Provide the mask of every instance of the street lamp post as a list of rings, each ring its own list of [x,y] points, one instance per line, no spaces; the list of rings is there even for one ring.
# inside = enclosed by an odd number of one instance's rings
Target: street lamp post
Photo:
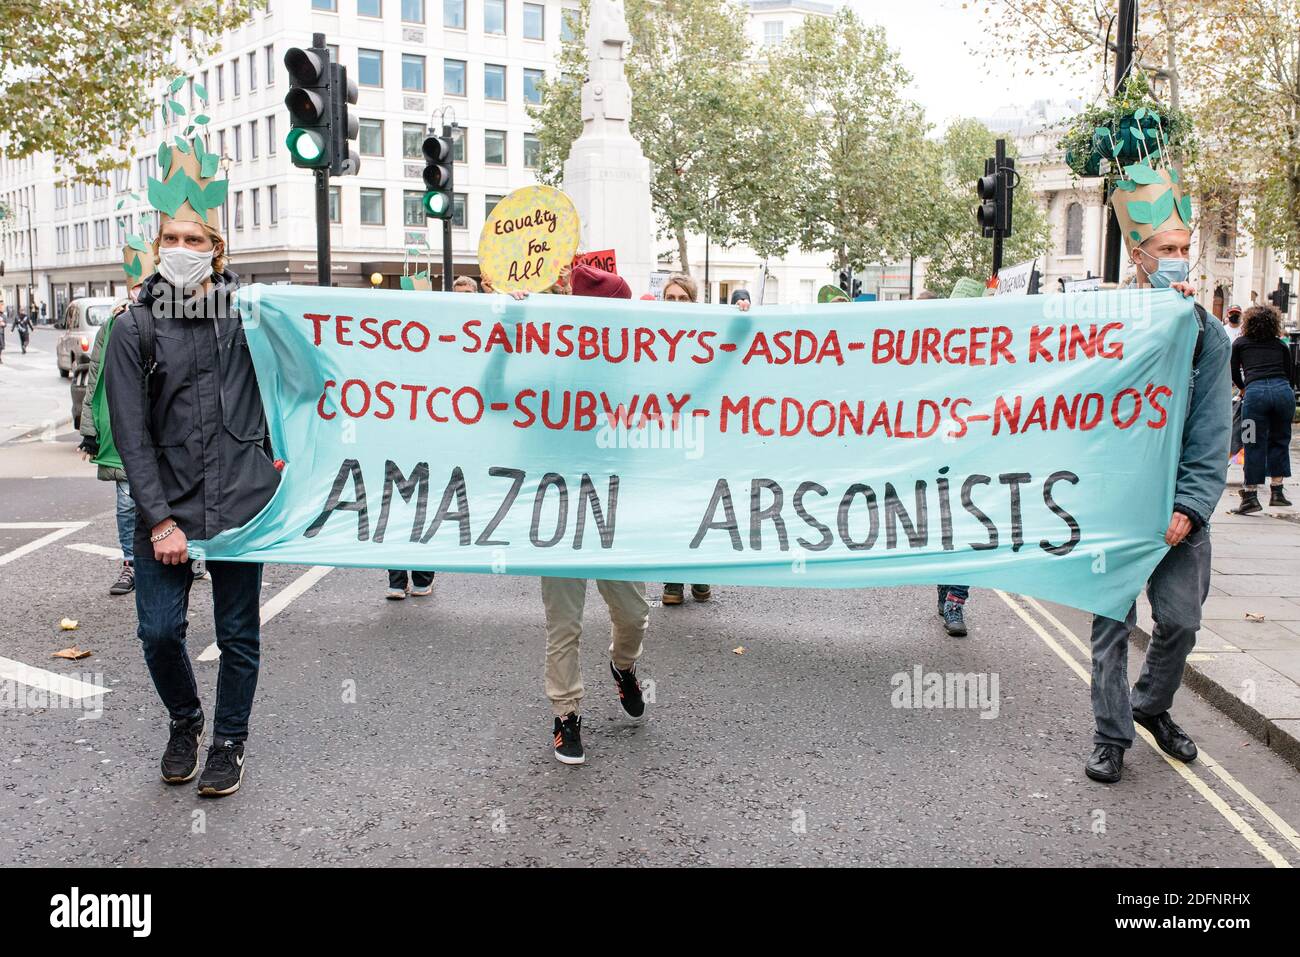
[[[1127,83],[1133,66],[1138,16],[1137,0],[1119,0],[1117,26],[1114,89],[1118,94]],[[1106,230],[1104,238],[1103,275],[1106,282],[1119,282],[1121,235],[1116,215],[1112,207],[1108,213]],[[1104,200],[1108,200],[1109,196],[1103,186]]]
[[[234,162],[228,154],[222,153],[218,165],[222,171],[227,184],[226,197],[227,209],[229,209],[229,171]],[[224,233],[227,262],[231,259],[232,245],[232,236],[234,223],[229,218],[232,214],[228,213],[228,220]]]

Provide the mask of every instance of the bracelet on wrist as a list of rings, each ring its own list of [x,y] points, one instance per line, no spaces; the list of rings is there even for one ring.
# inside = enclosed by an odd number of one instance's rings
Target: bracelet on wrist
[[[150,539],[151,543],[156,543],[160,542],[174,532],[179,527],[177,523],[173,522],[170,526],[161,533],[151,536]]]

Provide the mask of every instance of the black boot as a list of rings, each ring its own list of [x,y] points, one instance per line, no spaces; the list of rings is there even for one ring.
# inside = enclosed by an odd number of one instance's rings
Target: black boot
[[[1103,743],[1096,745],[1092,754],[1085,765],[1085,773],[1090,779],[1104,783],[1114,783],[1120,780],[1122,773],[1124,749],[1116,745]]]
[[[1289,507],[1293,504],[1285,497],[1282,484],[1273,484],[1271,487],[1271,494],[1269,503],[1270,507]]]
[[[1251,514],[1262,510],[1262,506],[1258,499],[1257,494],[1254,490],[1241,489],[1239,493],[1240,494],[1241,502],[1237,509],[1230,510],[1234,513],[1239,514]]]

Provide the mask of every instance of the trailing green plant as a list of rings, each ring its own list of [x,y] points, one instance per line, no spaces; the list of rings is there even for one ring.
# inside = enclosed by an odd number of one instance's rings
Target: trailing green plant
[[[1192,120],[1184,111],[1170,109],[1159,101],[1152,92],[1149,76],[1136,70],[1122,89],[1105,100],[1089,107],[1076,117],[1059,142],[1065,154],[1066,163],[1076,175],[1083,177],[1105,177],[1113,181],[1132,178],[1123,174],[1123,169],[1137,163],[1156,170],[1175,161],[1190,161],[1195,157],[1196,141]]]

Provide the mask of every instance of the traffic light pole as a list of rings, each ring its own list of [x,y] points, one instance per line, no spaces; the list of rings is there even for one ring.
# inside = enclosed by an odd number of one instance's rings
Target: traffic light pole
[[[993,253],[991,274],[993,279],[997,278],[1002,267],[1003,257],[1003,230],[995,230],[993,237]],[[1006,159],[1006,139],[998,138],[995,145],[995,173],[1001,180]]]
[[[1119,0],[1117,27],[1114,90],[1118,94],[1127,82],[1132,69],[1138,13],[1136,0]],[[1107,224],[1104,239],[1103,278],[1105,282],[1115,283],[1119,282],[1121,236],[1116,214],[1109,204],[1109,194],[1104,186],[1103,199],[1109,211],[1106,220]]]
[[[452,262],[452,220],[454,216],[454,193],[450,198],[452,205],[452,215],[442,219],[443,291],[448,292],[453,291]],[[453,133],[451,125],[443,124],[443,136],[451,140]],[[451,160],[454,164],[454,153]]]
[[[317,285],[322,286],[331,286],[331,258],[329,208],[329,171],[325,168],[315,168],[317,247]]]

